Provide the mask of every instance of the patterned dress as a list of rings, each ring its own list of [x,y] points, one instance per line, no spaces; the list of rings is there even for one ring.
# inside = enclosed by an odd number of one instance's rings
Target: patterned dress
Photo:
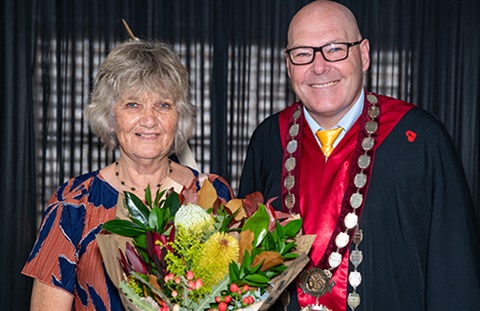
[[[71,179],[60,187],[49,201],[36,241],[22,273],[38,280],[43,283],[61,288],[70,293],[74,296],[72,310],[123,310],[117,290],[108,277],[104,268],[96,240],[96,235],[100,233],[102,224],[107,221],[115,218],[119,192],[112,187],[101,175],[98,170]],[[217,191],[217,195],[227,202],[233,197],[232,192],[227,182],[217,175],[207,175]],[[192,169],[197,179],[192,186],[197,190],[200,188],[199,173]]]

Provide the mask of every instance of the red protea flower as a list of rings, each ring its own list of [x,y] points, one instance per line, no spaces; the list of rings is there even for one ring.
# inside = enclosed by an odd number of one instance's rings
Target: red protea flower
[[[132,269],[138,273],[147,274],[147,268],[143,261],[136,251],[131,245],[131,244],[127,242],[126,245],[125,254],[128,260],[128,262]]]

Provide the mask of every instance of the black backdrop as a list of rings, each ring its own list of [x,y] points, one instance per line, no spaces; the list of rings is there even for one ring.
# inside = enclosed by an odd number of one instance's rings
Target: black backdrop
[[[99,63],[114,43],[127,38],[120,18],[125,18],[138,37],[165,40],[175,45],[191,74],[192,98],[200,110],[197,133],[190,143],[200,169],[224,175],[235,188],[249,136],[255,126],[267,115],[284,107],[294,99],[287,82],[282,55],[288,23],[295,11],[310,0],[74,0],[3,0],[0,5],[1,20],[0,85],[2,92],[1,115],[1,226],[0,262],[2,281],[0,285],[0,303],[2,310],[28,310],[31,280],[19,274],[33,243],[38,223],[38,213],[54,187],[73,175],[98,168],[110,162],[115,155],[106,153],[92,136],[79,112],[88,101],[88,92]],[[358,18],[362,31],[371,43],[372,68],[366,75],[367,87],[371,90],[401,98],[425,108],[442,120],[451,134],[461,156],[476,206],[479,200],[480,41],[478,18],[480,14],[480,0],[346,0],[340,1],[351,8]]]

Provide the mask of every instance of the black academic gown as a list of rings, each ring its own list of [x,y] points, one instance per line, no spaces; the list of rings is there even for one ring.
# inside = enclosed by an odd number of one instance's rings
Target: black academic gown
[[[480,255],[479,230],[473,206],[461,163],[450,138],[443,125],[422,109],[415,107],[408,111],[377,149],[369,188],[360,222],[365,237],[360,245],[364,258],[359,267],[363,280],[357,290],[361,298],[361,304],[356,310],[367,311],[480,310]],[[278,113],[266,119],[255,131],[251,139],[240,183],[239,198],[258,190],[267,198],[280,197],[281,191],[282,145],[280,139]],[[416,133],[415,143],[409,143],[405,137],[408,130]],[[300,310],[294,300],[288,310]],[[276,209],[281,209],[281,198],[273,203]],[[278,303],[272,310],[285,310]]]

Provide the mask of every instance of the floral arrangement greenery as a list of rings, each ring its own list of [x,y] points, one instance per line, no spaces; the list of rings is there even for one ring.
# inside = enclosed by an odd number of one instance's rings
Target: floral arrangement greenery
[[[120,290],[137,309],[145,311],[156,310],[237,310],[264,300],[268,295],[268,289],[273,279],[287,269],[286,262],[297,257],[295,238],[300,234],[302,219],[288,219],[288,215],[275,212],[268,202],[263,205],[263,198],[260,193],[251,194],[242,200],[236,199],[225,203],[211,191],[204,191],[203,187],[198,194],[185,190],[180,195],[171,190],[158,192],[152,197],[151,188],[147,188],[144,202],[132,193],[125,192],[124,206],[129,210],[128,219],[115,219],[107,222],[102,226],[108,232],[130,238],[131,243],[127,243],[124,252],[120,251],[120,260],[123,271],[127,277],[119,285]]]

